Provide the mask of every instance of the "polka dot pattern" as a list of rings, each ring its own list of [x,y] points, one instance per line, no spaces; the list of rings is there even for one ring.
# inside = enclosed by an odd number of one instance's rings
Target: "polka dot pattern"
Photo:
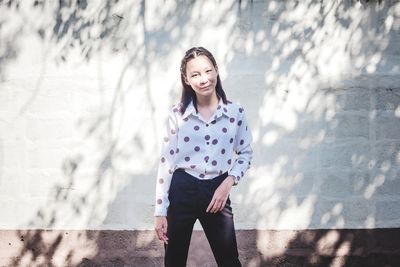
[[[250,165],[251,153],[251,147],[243,144],[251,144],[251,136],[244,113],[243,108],[231,102],[224,104],[221,99],[217,109],[210,119],[206,123],[202,118],[195,110],[191,102],[186,110],[184,115],[181,114],[179,105],[173,108],[168,126],[168,130],[162,140],[162,144],[163,148],[160,160],[157,183],[156,213],[165,216],[169,201],[167,201],[170,183],[174,170],[182,168],[190,174],[200,179],[211,179],[226,172],[233,176],[237,182],[242,178],[245,172]]]

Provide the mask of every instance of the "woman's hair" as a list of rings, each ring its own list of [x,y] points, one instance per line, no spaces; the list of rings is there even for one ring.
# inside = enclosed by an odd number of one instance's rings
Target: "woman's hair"
[[[202,47],[193,47],[187,51],[186,51],[185,55],[182,60],[180,69],[181,75],[182,90],[180,110],[181,114],[185,112],[187,107],[192,100],[197,113],[197,102],[196,95],[194,91],[190,85],[186,84],[186,67],[188,62],[193,59],[199,56],[206,56],[212,63],[215,69],[218,70],[215,58],[213,56],[209,51]],[[222,98],[223,103],[227,105],[227,98],[225,93],[223,89],[219,74],[218,73],[217,79],[216,88],[216,92],[218,99]]]

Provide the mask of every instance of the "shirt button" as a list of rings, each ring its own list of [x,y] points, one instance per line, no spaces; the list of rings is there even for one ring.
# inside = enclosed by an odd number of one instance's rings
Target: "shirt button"
[[[207,145],[209,145],[209,142],[206,142]]]
[[[208,125],[210,124],[206,124],[206,127],[210,126]]]

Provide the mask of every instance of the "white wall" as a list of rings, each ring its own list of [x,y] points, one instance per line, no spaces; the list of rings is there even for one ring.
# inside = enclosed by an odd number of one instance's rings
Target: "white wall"
[[[41,7],[32,7],[32,3],[25,1],[17,8],[0,5],[0,179],[0,229],[46,228],[57,229],[152,229],[155,178],[163,118],[168,108],[180,98],[179,65],[185,50],[193,46],[205,46],[216,55],[227,96],[245,106],[254,136],[254,162],[246,177],[231,193],[237,229],[375,228],[400,226],[399,197],[400,177],[400,1],[385,1],[381,4],[346,1],[273,1],[199,1],[192,3],[167,1],[124,1],[107,6],[106,1],[89,1],[88,5],[59,7],[53,0]]]

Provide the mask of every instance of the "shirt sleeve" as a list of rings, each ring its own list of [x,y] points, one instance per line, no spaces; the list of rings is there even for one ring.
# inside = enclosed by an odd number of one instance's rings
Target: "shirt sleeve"
[[[161,151],[161,155],[159,159],[158,171],[157,171],[156,194],[156,199],[154,216],[166,216],[169,203],[168,195],[172,176],[173,172],[175,155],[177,153],[177,149],[178,129],[176,115],[175,117],[177,111],[172,111],[169,116],[165,128],[165,133],[162,142]]]
[[[240,112],[239,116],[238,125],[236,136],[234,144],[234,150],[236,154],[236,158],[228,174],[234,177],[234,185],[237,185],[240,180],[244,175],[246,171],[250,168],[253,151],[251,147],[252,140],[252,136],[251,131],[246,118],[243,108],[239,108],[239,112]]]

